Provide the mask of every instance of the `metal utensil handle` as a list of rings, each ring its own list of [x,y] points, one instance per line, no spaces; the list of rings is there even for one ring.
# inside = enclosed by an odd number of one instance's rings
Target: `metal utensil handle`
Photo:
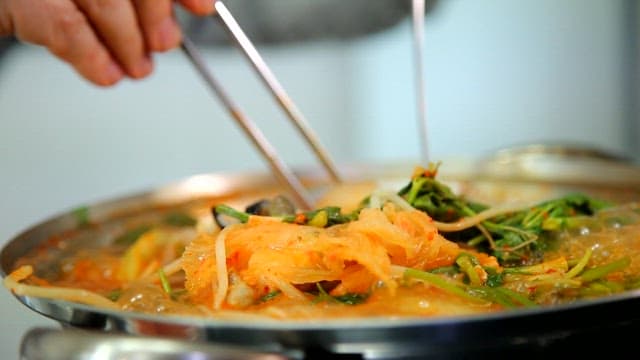
[[[415,75],[416,99],[417,105],[418,123],[421,145],[421,156],[425,165],[429,160],[429,156],[428,135],[426,113],[425,96],[424,71],[423,67],[424,55],[424,28],[425,0],[412,0],[412,14],[414,49]]]
[[[311,197],[305,188],[294,174],[286,165],[278,155],[274,148],[255,124],[236,106],[222,86],[208,69],[204,60],[197,48],[188,37],[183,36],[181,47],[183,51],[199,73],[208,86],[220,100],[237,123],[248,136],[268,162],[273,172],[281,183],[286,185],[295,199],[299,206],[305,209],[310,209],[312,204]]]
[[[341,181],[338,171],[328,153],[324,148],[300,111],[286,92],[261,56],[227,8],[220,0],[214,2],[215,11],[214,15],[222,24],[234,42],[240,49],[247,58],[289,118],[311,147],[313,151],[331,177],[333,181],[337,182]]]

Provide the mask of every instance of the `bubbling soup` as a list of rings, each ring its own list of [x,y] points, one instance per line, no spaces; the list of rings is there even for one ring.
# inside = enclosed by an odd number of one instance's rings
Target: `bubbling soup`
[[[569,193],[533,202],[486,203],[464,195],[437,178],[438,166],[417,168],[401,188],[390,190],[379,188],[371,182],[340,186],[324,194],[313,211],[299,211],[284,196],[273,196],[242,207],[219,201],[210,204],[160,210],[114,222],[92,223],[86,219],[77,229],[54,235],[15,262],[14,270],[3,282],[14,294],[78,302],[106,309],[178,316],[196,316],[231,319],[255,318],[301,320],[378,317],[425,317],[466,315],[562,304],[619,293],[640,287],[640,208],[637,204],[606,201],[580,193]]]

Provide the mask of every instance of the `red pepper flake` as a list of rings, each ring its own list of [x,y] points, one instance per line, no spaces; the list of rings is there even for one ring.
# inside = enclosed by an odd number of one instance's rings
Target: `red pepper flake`
[[[610,281],[622,281],[624,278],[623,273],[619,271],[617,272],[616,272],[606,275],[605,278],[606,279]]]
[[[304,213],[298,213],[295,218],[294,222],[297,224],[304,224],[306,221],[306,217]]]
[[[239,252],[236,251],[227,258],[227,266],[231,268],[235,268],[237,265],[239,261]]]
[[[437,174],[437,169],[434,170],[430,169],[426,169],[423,173],[423,175],[424,177],[435,178]]]

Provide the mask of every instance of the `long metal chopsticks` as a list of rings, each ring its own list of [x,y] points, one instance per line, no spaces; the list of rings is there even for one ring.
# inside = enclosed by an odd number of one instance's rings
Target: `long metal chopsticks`
[[[182,43],[182,49],[208,86],[221,101],[233,118],[248,136],[268,162],[274,175],[288,188],[298,204],[302,207],[309,209],[312,203],[311,196],[299,180],[284,162],[253,121],[249,119],[231,99],[225,89],[214,77],[207,67],[203,57],[190,39],[185,36]],[[325,150],[301,113],[287,94],[256,49],[223,3],[219,0],[214,3],[216,11],[214,15],[221,23],[229,34],[232,40],[242,51],[246,56],[292,122],[305,139],[321,162],[333,181],[340,182],[341,180],[333,161]]]
[[[421,143],[421,156],[424,163],[428,164],[430,155],[429,150],[426,113],[425,96],[424,71],[423,67],[424,55],[424,31],[425,9],[425,0],[412,0],[412,25],[414,45],[414,56],[416,96],[416,100],[418,119],[418,126]]]
[[[234,41],[251,63],[255,70],[270,90],[272,94],[301,134],[312,148],[314,152],[334,181],[339,182],[340,177],[334,164],[327,152],[324,150],[317,137],[309,126],[307,121],[286,92],[259,53],[245,34],[221,0],[214,3],[217,17],[228,32]]]
[[[202,77],[205,82],[226,108],[234,119],[251,140],[268,162],[272,171],[279,181],[288,188],[298,204],[304,208],[310,208],[312,203],[311,197],[299,180],[295,175],[283,161],[261,131],[241,110],[231,99],[220,83],[216,80],[208,69],[202,56],[193,43],[187,37],[183,37],[182,44],[182,49]]]

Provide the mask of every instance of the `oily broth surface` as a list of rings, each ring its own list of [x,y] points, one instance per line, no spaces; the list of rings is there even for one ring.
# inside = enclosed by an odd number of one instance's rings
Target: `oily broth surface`
[[[426,316],[457,315],[490,312],[498,310],[495,306],[471,304],[431,287],[399,287],[395,296],[383,291],[378,293],[366,303],[353,307],[327,302],[305,304],[293,303],[283,297],[255,305],[242,312],[272,317],[305,319],[318,318],[384,316],[390,314],[394,316]],[[565,256],[569,259],[578,259],[587,247],[594,250],[591,265],[596,266],[623,256],[632,256],[632,263],[626,271],[630,277],[640,272],[640,221],[636,207],[608,212],[592,221],[585,220],[585,224],[577,230],[567,231],[557,234],[557,247],[547,253],[548,257]],[[105,260],[105,264],[124,254],[125,248],[114,246],[103,247],[123,229],[119,226],[116,231],[105,224],[99,224],[93,235],[102,240],[93,242],[92,246],[84,247],[80,240],[91,238],[86,229],[48,243],[49,248],[41,247],[18,261],[17,265],[25,263],[38,264],[35,274],[56,285],[81,287],[105,294],[114,289],[109,280],[112,276],[108,265],[101,269],[92,269],[98,273],[91,283],[74,283],[68,272],[69,264],[86,259],[100,258]],[[491,182],[461,182],[451,181],[447,183],[455,192],[463,194],[471,199],[493,205],[534,202],[560,195],[567,191],[544,185],[520,184],[498,185]],[[159,287],[133,283],[120,297],[118,303],[125,310],[159,314],[173,314],[212,315],[204,309],[190,305],[186,298],[168,299]],[[381,185],[374,182],[363,182],[330,189],[322,194],[318,203],[325,205],[338,205],[350,210],[368,193]],[[199,204],[185,209],[198,218],[197,231],[212,231],[215,226],[212,222],[209,205]],[[123,227],[130,227],[140,223],[140,219],[134,216],[125,221]],[[174,289],[180,290],[182,278],[177,276],[170,278]],[[250,198],[230,203],[239,208],[251,202]],[[176,229],[163,231],[183,231],[185,243],[195,234]]]
[[[626,257],[630,258],[630,265],[623,270],[625,276],[633,277],[640,273],[640,204],[636,203],[626,205],[602,211],[591,218],[586,218],[581,221],[581,225],[575,229],[562,231],[555,234],[555,245],[546,254],[547,258],[562,256],[572,259],[578,258],[589,248],[593,252],[589,262],[589,266],[599,266]]]

